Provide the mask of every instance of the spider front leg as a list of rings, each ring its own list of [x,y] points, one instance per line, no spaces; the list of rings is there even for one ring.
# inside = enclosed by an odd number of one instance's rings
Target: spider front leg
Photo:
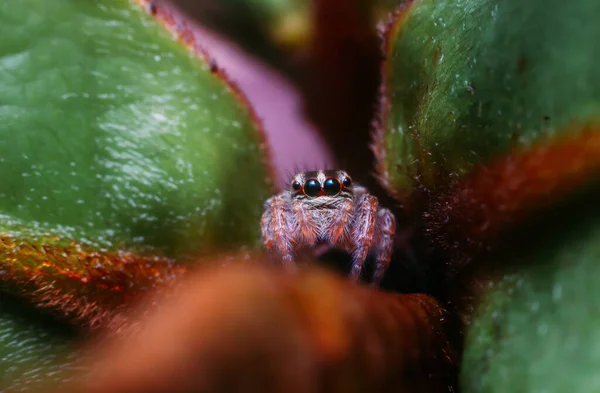
[[[274,252],[280,255],[283,263],[287,268],[292,269],[296,267],[293,256],[293,245],[291,237],[291,228],[292,224],[289,219],[290,213],[288,204],[284,196],[279,195],[268,199],[265,203],[265,210],[261,218],[261,229],[263,241],[266,248],[269,252]]]
[[[376,221],[375,248],[375,253],[376,265],[373,277],[373,284],[378,285],[381,281],[389,266],[393,249],[393,245],[396,226],[395,218],[391,211],[385,208],[381,208],[378,212]]]
[[[293,204],[292,210],[295,218],[297,222],[297,229],[301,238],[303,239],[306,244],[312,245],[316,243],[317,237],[317,232],[309,216],[305,210],[300,204]]]
[[[354,226],[352,235],[354,240],[354,249],[352,253],[352,257],[353,263],[350,274],[350,278],[356,281],[359,279],[363,264],[367,256],[372,244],[375,232],[375,225],[378,208],[378,200],[373,196],[368,194],[364,194],[360,196],[356,206],[356,213],[354,219]]]
[[[352,212],[354,207],[351,201],[347,200],[341,203],[339,209],[339,213],[334,218],[329,228],[328,233],[328,241],[333,245],[337,244],[344,236],[347,230],[347,226],[352,217]]]

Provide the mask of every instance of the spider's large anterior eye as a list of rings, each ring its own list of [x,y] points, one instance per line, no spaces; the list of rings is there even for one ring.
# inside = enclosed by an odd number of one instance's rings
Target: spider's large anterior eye
[[[349,177],[345,177],[343,180],[343,186],[346,187],[350,187],[352,183],[351,179]]]
[[[296,191],[300,190],[300,189],[302,185],[299,181],[298,182],[297,180],[292,183],[292,188]]]
[[[310,179],[305,182],[304,186],[304,190],[305,194],[311,197],[313,197],[318,196],[321,190],[321,186],[318,181],[318,180],[314,179]]]
[[[332,178],[329,178],[325,180],[323,188],[326,194],[330,196],[332,196],[338,194],[341,190],[340,182],[336,179]]]

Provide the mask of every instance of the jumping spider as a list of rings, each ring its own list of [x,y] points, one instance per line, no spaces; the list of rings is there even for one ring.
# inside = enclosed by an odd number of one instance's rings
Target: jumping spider
[[[313,246],[322,242],[341,249],[351,254],[353,263],[349,277],[356,281],[360,275],[363,263],[369,253],[374,253],[376,265],[372,283],[378,284],[387,270],[391,257],[395,225],[395,219],[390,210],[380,207],[377,198],[369,194],[366,188],[352,182],[347,173],[339,170],[321,170],[296,174],[292,179],[291,187],[265,201],[265,210],[261,219],[262,236],[265,247],[271,252],[278,253],[286,267],[295,267],[294,254],[301,246]]]

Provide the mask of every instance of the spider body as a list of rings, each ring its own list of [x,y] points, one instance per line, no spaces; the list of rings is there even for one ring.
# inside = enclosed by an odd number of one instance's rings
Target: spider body
[[[353,183],[346,172],[338,170],[301,172],[293,177],[289,188],[265,201],[265,210],[261,219],[262,238],[265,246],[269,251],[279,255],[283,263],[290,268],[295,267],[294,256],[297,250],[302,247],[310,247],[323,242],[346,251],[352,256],[351,279],[358,280],[363,264],[369,253],[374,253],[376,266],[373,278],[374,283],[380,282],[390,262],[395,231],[395,219],[391,211],[379,206],[378,200],[363,187]]]

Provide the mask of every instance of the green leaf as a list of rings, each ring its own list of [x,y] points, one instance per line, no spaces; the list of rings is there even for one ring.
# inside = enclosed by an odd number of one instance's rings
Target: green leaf
[[[569,127],[570,122],[597,118],[600,114],[600,54],[592,37],[600,36],[600,28],[595,18],[600,12],[600,4],[594,1],[583,1],[573,4],[560,1],[497,1],[479,0],[447,1],[417,0],[401,9],[386,30],[386,59],[376,150],[379,160],[379,171],[387,185],[396,195],[407,196],[415,183],[431,186],[449,183],[451,173],[462,175],[470,172],[480,164],[507,154],[513,148],[524,149]]]
[[[182,257],[217,248],[259,244],[258,224],[263,202],[272,192],[260,130],[240,95],[216,72],[137,5],[128,0],[78,1],[7,0],[0,7],[0,157],[0,211],[7,215],[2,221],[5,231],[11,232],[22,226],[39,233],[49,232],[106,248],[149,248],[173,257]]]
[[[245,49],[263,57],[275,64],[290,68],[289,59],[284,55],[306,50],[312,36],[312,24],[311,3],[307,0],[218,0],[210,2],[200,2],[193,0],[174,0],[173,2],[188,14],[199,20],[202,24],[234,38],[236,42],[243,44]]]
[[[76,369],[77,351],[73,342],[73,334],[63,327],[53,323],[45,317],[30,312],[25,313],[6,301],[9,301],[4,297],[0,303],[0,389],[8,387],[17,391],[25,390],[43,383],[48,383],[52,381],[61,381],[69,377]]]
[[[597,391],[600,387],[596,373],[600,365],[600,334],[597,328],[599,321],[598,304],[599,288],[597,278],[600,273],[600,225],[598,210],[581,208],[575,216],[566,215],[561,219],[547,223],[549,235],[536,240],[536,247],[508,258],[500,258],[502,263],[520,267],[494,280],[488,285],[467,335],[461,381],[464,392],[546,392]],[[581,206],[589,206],[589,200]]]
[[[567,3],[556,0],[505,1],[473,0],[452,1],[416,0],[401,7],[385,30],[385,60],[375,143],[379,173],[385,185],[399,199],[408,201],[415,189],[427,188],[429,197],[422,204],[426,235],[444,260],[444,271],[450,273],[449,291],[466,321],[466,347],[461,372],[461,388],[467,392],[561,392],[598,390],[597,375],[599,349],[596,285],[600,254],[600,224],[597,206],[600,169],[600,54],[592,38],[600,36],[600,26],[596,21],[600,5],[593,1]]]
[[[259,221],[264,200],[273,193],[269,155],[259,122],[241,93],[228,80],[224,73],[199,50],[187,31],[177,31],[171,20],[153,18],[154,8],[145,9],[131,0],[80,1],[76,0],[5,0],[0,3],[0,232],[0,294],[3,304],[11,304],[7,291],[54,311],[61,316],[92,319],[116,310],[119,305],[148,290],[154,290],[183,270],[173,262],[187,263],[202,254],[252,248],[260,246]],[[26,385],[51,371],[50,355],[69,348],[70,339],[49,333],[44,326],[31,327],[20,319],[19,311],[8,312],[0,308],[1,337],[0,353],[7,353],[0,365],[0,384],[17,380]]]

